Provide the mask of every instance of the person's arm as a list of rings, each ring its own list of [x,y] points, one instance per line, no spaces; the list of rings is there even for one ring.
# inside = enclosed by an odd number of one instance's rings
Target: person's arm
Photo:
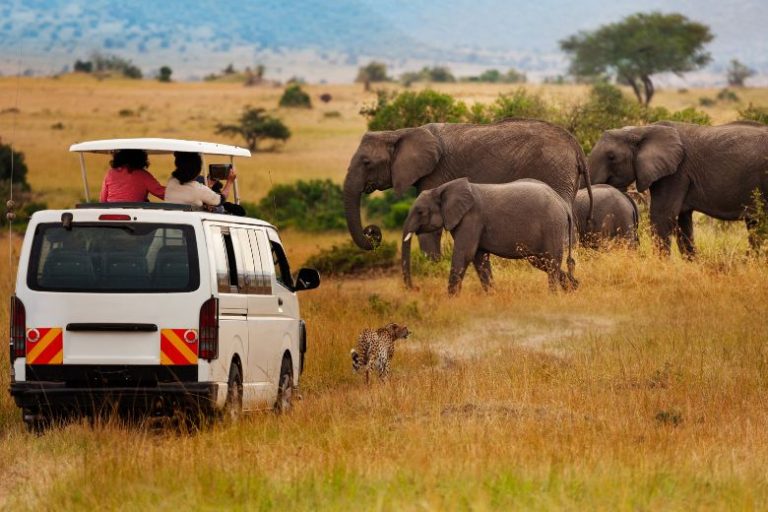
[[[144,175],[145,186],[149,193],[162,200],[164,199],[165,195],[165,187],[160,184],[155,178],[154,176],[147,171],[144,171],[143,175]]]
[[[220,193],[224,201],[227,197],[229,192],[236,178],[236,172],[233,166],[229,172],[226,182]]]

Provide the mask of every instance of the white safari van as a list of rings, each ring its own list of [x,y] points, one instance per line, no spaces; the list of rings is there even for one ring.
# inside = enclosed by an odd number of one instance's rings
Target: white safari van
[[[15,293],[11,300],[10,354],[12,367],[11,392],[29,428],[38,429],[56,417],[76,411],[88,413],[107,407],[163,415],[189,408],[207,413],[222,411],[232,415],[267,406],[283,410],[290,406],[292,392],[302,374],[307,336],[295,292],[319,286],[318,271],[303,268],[293,277],[276,227],[257,219],[201,211],[189,206],[158,203],[109,204],[87,203],[73,209],[37,212],[31,219],[21,251]],[[157,153],[192,149],[200,153],[224,155],[246,150],[229,146],[157,139],[130,139],[118,141],[100,141],[72,146],[74,151],[121,149],[127,145]]]

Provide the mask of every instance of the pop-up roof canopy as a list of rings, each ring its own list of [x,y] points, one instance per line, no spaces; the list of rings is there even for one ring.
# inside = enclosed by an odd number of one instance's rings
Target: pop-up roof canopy
[[[121,149],[136,149],[143,150],[150,154],[166,154],[176,152],[190,152],[211,155],[218,155],[246,157],[251,157],[251,151],[235,146],[206,142],[158,138],[132,138],[130,139],[113,139],[90,141],[74,144],[69,147],[70,152],[80,152],[109,154]]]
[[[134,149],[143,150],[150,154],[171,154],[175,152],[186,152],[199,153],[205,155],[213,155],[228,156],[231,162],[234,157],[251,157],[251,151],[235,146],[206,142],[158,138],[131,138],[129,139],[111,139],[81,142],[70,146],[69,151],[79,153],[80,157],[81,169],[86,201],[90,202],[85,162],[83,153],[111,154],[121,149]],[[235,202],[239,204],[239,196],[237,182],[235,178],[234,187]]]

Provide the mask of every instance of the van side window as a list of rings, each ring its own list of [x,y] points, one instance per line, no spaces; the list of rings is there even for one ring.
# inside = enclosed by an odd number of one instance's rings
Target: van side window
[[[247,230],[253,256],[255,268],[254,269],[255,274],[254,279],[254,291],[251,293],[267,295],[272,295],[271,275],[263,266],[262,261],[262,255],[266,248],[262,248],[263,243],[259,239],[259,232],[254,229]]]
[[[289,266],[286,256],[281,245],[273,241],[270,241],[272,257],[275,267],[275,274],[277,281],[284,285],[288,290],[293,290],[293,284]]]
[[[238,286],[238,272],[236,263],[235,254],[232,238],[229,232],[222,232],[226,252],[228,267],[228,278],[230,287],[237,288]],[[234,292],[235,290],[230,290]]]

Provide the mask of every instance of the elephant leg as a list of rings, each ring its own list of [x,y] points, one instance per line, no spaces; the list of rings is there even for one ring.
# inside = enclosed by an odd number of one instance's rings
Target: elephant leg
[[[685,212],[681,212],[678,217],[678,228],[676,232],[678,247],[682,256],[687,259],[693,259],[696,255],[696,249],[694,244],[693,223],[692,217],[693,211],[687,211]]]
[[[653,183],[650,188],[651,193],[650,218],[652,231],[658,249],[662,255],[670,255],[671,237],[675,233],[678,226],[678,216],[682,213],[684,200],[690,182],[686,179],[680,179],[676,174],[661,179]]]
[[[527,258],[532,266],[547,273],[548,280],[548,284],[550,292],[556,292],[558,284],[564,287],[565,274],[556,266],[551,258],[539,256],[532,256]]]
[[[460,290],[462,281],[469,265],[474,259],[478,251],[479,241],[479,230],[471,223],[467,223],[463,221],[462,226],[451,232],[454,239],[454,249],[452,257],[451,268],[448,291],[450,295],[456,295]]]
[[[442,229],[434,232],[426,233],[418,235],[420,249],[431,261],[438,261],[441,256],[441,243]]]
[[[490,259],[490,254],[485,251],[478,251],[475,255],[473,262],[484,291],[488,291],[493,286]]]

